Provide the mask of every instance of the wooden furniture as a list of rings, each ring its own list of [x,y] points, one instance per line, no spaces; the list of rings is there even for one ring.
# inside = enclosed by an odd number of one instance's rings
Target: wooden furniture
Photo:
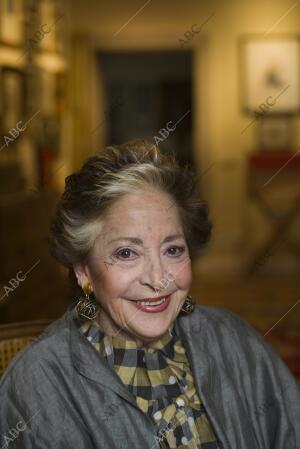
[[[281,151],[275,152],[266,152],[254,153],[250,155],[248,161],[248,191],[251,199],[260,210],[271,226],[271,230],[267,239],[256,248],[248,266],[248,274],[253,274],[258,268],[268,257],[274,253],[275,248],[282,242],[288,245],[289,249],[300,259],[300,244],[295,242],[291,242],[289,236],[289,231],[300,215],[300,185],[299,181],[300,169],[300,151],[296,152]]]
[[[37,336],[41,334],[44,329],[52,322],[48,320],[41,320],[37,321],[33,321],[16,323],[6,324],[0,325],[0,377],[7,367],[12,358],[22,349],[29,343],[34,340]]]

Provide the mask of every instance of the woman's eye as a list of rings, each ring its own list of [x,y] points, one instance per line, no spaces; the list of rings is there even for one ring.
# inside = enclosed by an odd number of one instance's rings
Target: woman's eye
[[[171,247],[167,250],[170,251],[174,251],[172,252],[174,253],[170,254],[178,257],[185,251],[185,247],[183,246],[173,246],[175,247]],[[176,252],[177,250],[177,254]]]
[[[134,253],[133,252],[132,250],[128,248],[125,248],[118,251],[114,254],[114,257],[116,257],[120,259],[129,259],[130,257],[130,253]]]

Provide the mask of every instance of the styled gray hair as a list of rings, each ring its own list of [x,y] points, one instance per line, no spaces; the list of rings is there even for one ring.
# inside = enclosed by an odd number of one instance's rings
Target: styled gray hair
[[[208,218],[208,208],[206,203],[200,199],[195,174],[191,168],[187,165],[183,167],[179,166],[174,154],[163,154],[155,144],[140,139],[136,139],[123,144],[107,146],[104,150],[98,151],[87,159],[80,170],[66,177],[65,182],[65,189],[56,207],[51,223],[48,241],[51,254],[61,263],[73,271],[73,265],[84,260],[88,255],[103,227],[106,215],[113,203],[123,195],[129,193],[135,193],[150,187],[170,195],[171,204],[177,205],[191,259],[196,255],[210,239],[212,225]]]

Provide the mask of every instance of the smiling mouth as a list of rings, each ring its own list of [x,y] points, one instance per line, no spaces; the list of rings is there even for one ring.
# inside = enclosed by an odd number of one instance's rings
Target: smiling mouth
[[[130,300],[143,306],[157,306],[162,304],[166,302],[166,300],[171,294],[163,296],[156,298],[146,298],[142,300]]]
[[[161,298],[163,299],[154,300],[150,299],[152,300],[143,301],[145,300],[136,301],[137,303],[142,305],[143,306],[156,306],[162,304],[166,301],[166,297]]]

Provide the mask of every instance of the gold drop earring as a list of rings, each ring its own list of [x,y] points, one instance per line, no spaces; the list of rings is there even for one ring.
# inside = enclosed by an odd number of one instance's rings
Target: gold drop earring
[[[187,314],[189,314],[193,312],[195,305],[191,296],[189,295],[188,295],[183,304],[181,308],[181,309],[180,313]]]
[[[92,286],[90,282],[89,282],[82,287],[85,295],[84,297],[80,297],[78,302],[76,306],[76,311],[79,319],[82,320],[91,320],[95,319],[99,310],[99,305],[95,300],[94,298],[90,298],[90,294],[92,293]]]

